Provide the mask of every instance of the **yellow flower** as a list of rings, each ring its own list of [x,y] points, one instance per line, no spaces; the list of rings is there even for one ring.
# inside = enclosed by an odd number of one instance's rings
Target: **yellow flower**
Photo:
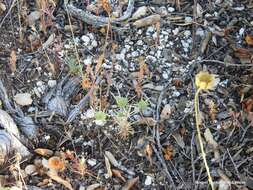
[[[195,79],[195,83],[198,89],[205,90],[211,90],[215,89],[215,88],[219,82],[219,79],[215,77],[217,76],[212,74],[211,74],[205,71],[201,71],[196,75]]]

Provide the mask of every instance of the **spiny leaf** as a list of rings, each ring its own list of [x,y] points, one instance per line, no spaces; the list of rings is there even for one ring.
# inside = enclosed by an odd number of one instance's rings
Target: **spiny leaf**
[[[148,106],[148,102],[142,99],[137,103],[137,106],[141,112],[145,111],[146,110]]]
[[[75,75],[79,73],[80,72],[82,72],[82,65],[77,64],[77,62],[75,58],[73,57],[69,57],[67,61],[67,64],[69,68],[70,73]]]
[[[106,121],[106,119],[107,115],[103,112],[101,111],[99,111],[95,113],[95,119],[98,121]]]
[[[126,109],[128,105],[128,101],[127,97],[125,97],[117,96],[116,98],[115,96],[116,102],[118,107],[122,109]]]

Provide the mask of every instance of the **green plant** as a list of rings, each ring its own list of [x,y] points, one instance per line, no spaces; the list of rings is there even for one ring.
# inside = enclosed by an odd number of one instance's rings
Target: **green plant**
[[[132,126],[135,123],[130,121],[130,118],[132,114],[144,111],[148,106],[148,102],[142,99],[134,105],[130,105],[127,97],[118,96],[114,97],[117,107],[113,114],[109,115],[105,114],[104,112],[100,111],[95,112],[95,120],[97,124],[104,123],[107,121],[107,118],[112,118],[112,119],[119,128],[118,136],[119,135],[122,139],[126,139],[130,136],[129,135],[134,133],[134,130]]]
[[[137,103],[137,107],[140,111],[141,112],[145,111],[147,109],[149,104],[148,103],[148,102],[142,99]]]
[[[95,118],[98,122],[99,121],[105,122],[107,117],[106,113],[105,113],[101,111],[97,111],[99,112],[95,112]]]
[[[78,73],[82,73],[83,66],[77,63],[76,58],[72,56],[70,57],[68,57],[66,61],[67,64],[69,68],[69,72],[74,75],[77,75]]]
[[[128,98],[126,97],[116,96],[115,99],[118,107],[122,109],[127,109],[128,105],[129,107]]]

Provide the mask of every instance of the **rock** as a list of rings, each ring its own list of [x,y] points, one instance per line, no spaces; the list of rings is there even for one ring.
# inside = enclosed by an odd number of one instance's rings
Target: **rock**
[[[184,32],[184,36],[187,38],[189,38],[191,35],[191,31],[189,30],[185,30]]]
[[[164,79],[168,79],[169,77],[169,76],[167,72],[163,72],[162,76]]]
[[[153,178],[150,176],[146,176],[145,182],[144,182],[146,186],[148,186],[152,184]]]
[[[27,175],[31,175],[35,173],[36,171],[36,166],[32,164],[28,165],[25,167],[25,172]]]
[[[171,7],[168,7],[167,11],[168,9],[168,13],[169,11],[171,13],[175,11],[175,8]]]
[[[176,91],[173,91],[173,92],[172,96],[175,97],[179,97],[181,95],[180,92]]]
[[[50,80],[48,81],[48,85],[51,89],[52,88],[57,84],[56,80]]]
[[[241,28],[239,31],[239,35],[242,36],[243,36],[244,32],[245,32],[245,28]]]
[[[203,29],[201,28],[197,28],[196,33],[196,35],[203,37],[205,33]]]
[[[157,14],[158,12],[161,16],[165,16],[168,15],[168,11],[167,11],[166,7],[162,6],[163,7],[159,7],[157,11]]]
[[[98,44],[96,40],[93,40],[91,43],[92,48],[94,48],[98,46]]]
[[[176,29],[172,30],[173,34],[176,35],[179,33],[179,28],[174,28]]]
[[[185,17],[185,22],[187,23],[191,23],[192,21],[192,17]]]
[[[1,125],[0,134],[0,165],[4,163],[8,157],[10,152],[14,151],[18,152],[22,157],[27,156],[30,154],[30,153],[26,147],[20,142],[20,134],[18,129],[16,125],[13,120],[8,113],[0,109],[0,127]]]
[[[33,101],[31,97],[31,94],[27,93],[18,93],[20,94],[16,94],[14,97],[14,101],[19,105],[24,106],[31,105]]]
[[[88,36],[84,35],[81,37],[81,39],[84,43],[85,46],[88,46],[90,42],[90,38]]]
[[[36,85],[39,87],[43,86],[43,81],[38,81],[37,80]]]
[[[97,160],[93,159],[88,159],[87,162],[89,165],[93,167],[94,166],[97,164]]]
[[[138,51],[133,51],[131,54],[132,57],[138,57],[139,55]]]
[[[134,19],[135,20],[140,18],[146,15],[148,11],[148,8],[145,6],[141,6],[143,7],[140,7],[137,9],[135,13],[133,13],[132,19]]]
[[[143,111],[143,116],[145,117],[149,117],[153,116],[154,110],[151,108],[149,107]]]
[[[84,60],[84,64],[87,65],[91,65],[92,63],[92,58],[93,57],[89,56],[85,59]]]
[[[29,26],[34,25],[37,20],[39,20],[41,15],[39,11],[35,11],[31,12],[28,16],[27,19]]]

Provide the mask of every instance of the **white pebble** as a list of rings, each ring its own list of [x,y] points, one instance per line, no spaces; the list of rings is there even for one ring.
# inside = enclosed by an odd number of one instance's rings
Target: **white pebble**
[[[186,42],[182,40],[181,42],[184,48],[189,48],[189,43]]]
[[[97,164],[97,160],[93,159],[88,159],[87,162],[89,165],[93,167],[94,166]]]
[[[125,45],[126,50],[129,51],[131,47],[130,45]]]
[[[241,28],[239,31],[239,35],[242,36],[244,34],[245,30],[245,28]]]
[[[148,186],[152,184],[153,178],[150,176],[146,176],[145,183],[146,186]]]
[[[176,29],[172,30],[173,34],[176,35],[179,33],[179,28],[174,28]]]
[[[142,30],[140,28],[137,32],[137,34],[141,35],[142,34]]]
[[[91,65],[92,63],[92,58],[93,57],[89,56],[85,59],[84,60],[84,64],[87,65]]]
[[[201,37],[205,35],[203,34],[205,34],[203,29],[201,28],[197,28],[196,33],[196,35],[201,36]]]
[[[93,40],[91,44],[92,47],[94,48],[98,46],[98,44],[96,40]]]
[[[93,33],[89,33],[87,34],[91,40],[94,40],[95,38]]]
[[[141,46],[142,44],[143,46],[143,41],[142,40],[138,40],[136,44]]]
[[[153,26],[149,26],[147,29],[146,34],[148,34],[153,33],[155,29],[154,28]]]
[[[125,54],[121,53],[120,54],[116,54],[116,59],[119,60],[124,60],[125,58]]]
[[[48,82],[48,86],[52,88],[53,87],[57,84],[56,80],[49,80]]]
[[[131,53],[132,57],[138,57],[139,55],[140,54],[136,51],[134,51]]]
[[[81,37],[81,39],[84,43],[85,46],[88,46],[90,42],[90,38],[88,36],[84,35]]]
[[[181,94],[177,91],[173,91],[173,92],[172,96],[175,97],[179,97],[180,95]]]
[[[168,73],[164,72],[162,75],[162,76],[164,79],[168,79],[169,77]]]
[[[191,33],[191,31],[190,30],[186,30],[185,32],[184,30],[184,35],[186,38],[190,37]]]
[[[185,22],[187,23],[191,23],[192,21],[192,17],[185,17]]]
[[[93,109],[89,109],[85,112],[87,113],[85,114],[87,118],[94,118],[95,116],[95,111]]]
[[[184,52],[187,52],[185,53],[189,52],[189,49],[188,48],[183,48]]]
[[[168,7],[168,12],[172,13],[173,12],[175,11],[175,8],[173,7]]]
[[[132,18],[133,19],[138,19],[146,15],[148,11],[148,8],[145,6],[141,6],[143,7],[139,7],[136,11],[136,12],[133,13]]]

